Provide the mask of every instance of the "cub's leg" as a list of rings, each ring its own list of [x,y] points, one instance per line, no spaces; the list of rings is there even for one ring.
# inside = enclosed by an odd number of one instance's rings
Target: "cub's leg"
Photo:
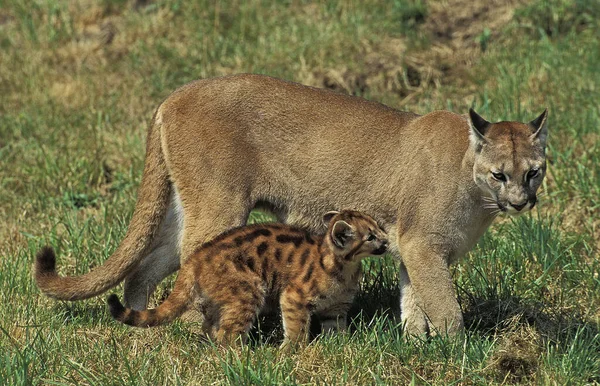
[[[252,279],[246,279],[234,274],[231,279],[226,282],[231,284],[221,288],[220,293],[215,296],[215,302],[222,304],[220,311],[220,317],[216,331],[215,336],[216,341],[224,346],[232,345],[238,341],[243,344],[246,342],[248,332],[252,326],[255,319],[265,302],[265,292],[260,279],[256,278]]]
[[[348,300],[335,305],[325,310],[319,312],[317,316],[320,322],[321,326],[321,334],[328,334],[338,332],[342,332],[346,331],[347,327],[347,313],[351,305],[351,300]]]
[[[222,307],[222,314],[219,326],[216,331],[215,338],[218,343],[227,346],[231,346],[237,343],[245,344],[247,339],[247,334],[252,326],[257,313],[257,304],[245,304],[240,302],[236,302]]]
[[[308,300],[300,287],[288,286],[281,292],[280,302],[282,317],[284,332],[284,340],[280,348],[287,350],[290,349],[293,345],[306,343],[308,336],[308,332],[310,319],[309,304]]]
[[[418,239],[411,239],[400,244],[400,249],[402,253],[402,261],[409,279],[402,284],[402,320],[406,322],[406,331],[410,334],[426,334],[426,325],[421,318],[423,314],[430,328],[430,334],[434,335],[439,333],[452,335],[463,329],[463,319],[461,310],[455,295],[448,265],[448,256],[444,252],[445,246],[428,240]]]
[[[347,312],[342,313],[344,314],[321,316],[323,315],[318,315],[321,319],[321,326],[322,334],[329,334],[337,332],[345,332],[347,328]]]
[[[172,194],[167,212],[160,226],[149,252],[135,269],[129,274],[125,280],[124,289],[124,301],[127,306],[135,310],[145,310],[149,299],[155,290],[157,285],[167,276],[179,269],[179,240],[181,236],[181,230],[182,210],[180,201],[176,195]]]
[[[211,340],[215,340],[220,316],[220,306],[216,304],[210,299],[206,298],[206,295],[200,290],[200,295],[195,304],[199,306],[199,310],[202,316],[202,332]]]

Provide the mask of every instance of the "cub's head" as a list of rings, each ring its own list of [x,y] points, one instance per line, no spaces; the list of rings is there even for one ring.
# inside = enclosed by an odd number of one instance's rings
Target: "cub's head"
[[[484,206],[493,212],[500,211],[513,215],[523,213],[533,208],[537,200],[536,192],[543,180],[546,170],[546,162],[545,151],[547,135],[547,110],[529,123],[505,122],[490,123],[471,109],[469,113],[470,135],[470,145],[475,152],[475,158],[473,170],[473,177],[476,183],[485,193],[488,197]]]
[[[373,218],[361,212],[349,210],[344,210],[340,212],[334,211],[326,213],[323,218],[324,223],[328,226],[328,231],[326,236],[327,241],[335,255],[342,257],[346,260],[358,260],[367,256],[377,255],[381,255],[385,253],[387,249],[388,241],[387,235],[378,225]]]

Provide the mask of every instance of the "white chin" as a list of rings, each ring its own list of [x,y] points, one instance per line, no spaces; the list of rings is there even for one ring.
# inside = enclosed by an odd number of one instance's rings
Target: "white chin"
[[[527,206],[520,211],[515,210],[517,209],[511,208],[507,208],[507,209],[506,213],[512,216],[517,217],[524,214],[529,212],[530,210],[530,206],[528,203]]]

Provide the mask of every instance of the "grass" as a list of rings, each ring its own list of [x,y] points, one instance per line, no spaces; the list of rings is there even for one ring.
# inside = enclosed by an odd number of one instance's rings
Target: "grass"
[[[0,311],[0,384],[238,384],[600,384],[600,121],[600,49],[597,44],[599,8],[594,1],[568,0],[501,2],[486,8],[484,2],[400,0],[391,2],[277,1],[188,2],[173,0],[125,1],[0,0],[0,301],[5,305]],[[30,269],[35,252],[46,243],[58,250],[61,274],[80,274],[102,263],[119,244],[131,215],[143,165],[145,132],[155,106],[177,87],[195,78],[254,71],[361,96],[422,114],[441,107],[464,113],[470,105],[490,120],[529,120],[550,107],[549,171],[540,205],[532,213],[515,219],[500,218],[469,256],[453,268],[455,284],[467,325],[466,338],[406,342],[393,316],[398,307],[397,269],[392,259],[367,261],[364,287],[352,310],[353,322],[349,333],[316,338],[308,347],[288,356],[276,349],[281,333],[276,320],[263,318],[249,349],[223,350],[201,342],[193,325],[182,322],[150,330],[136,330],[115,323],[106,312],[103,297],[75,303],[58,302],[40,295],[33,282]],[[172,277],[159,287],[159,297],[172,287]],[[253,213],[253,221],[265,220],[261,213]]]

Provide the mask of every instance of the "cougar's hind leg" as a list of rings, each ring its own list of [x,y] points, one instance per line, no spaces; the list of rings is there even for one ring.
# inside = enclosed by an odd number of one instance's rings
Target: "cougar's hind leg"
[[[180,257],[182,265],[203,243],[208,242],[220,234],[232,228],[244,225],[247,220],[251,206],[247,198],[233,193],[229,194],[210,194],[206,192],[202,192],[189,199],[182,193],[181,197],[184,211],[183,231],[181,241],[181,253]],[[181,318],[187,321],[198,322],[203,319],[200,311],[201,305],[195,302]]]
[[[146,309],[150,297],[153,293],[160,282],[169,275],[179,269],[180,263],[180,241],[182,230],[182,210],[180,201],[176,194],[172,193],[167,213],[161,224],[157,235],[149,252],[140,263],[128,276],[125,281],[124,290],[124,301],[127,307],[137,310],[142,310]]]
[[[127,307],[137,310],[142,310],[146,309],[150,298],[161,281],[179,268],[179,254],[176,246],[168,244],[163,244],[154,248],[151,253],[147,255],[137,268],[126,278],[124,288],[124,301]]]
[[[251,206],[246,197],[236,196],[233,193],[229,196],[223,194],[219,196],[199,193],[197,199],[185,200],[182,194],[182,199],[184,211],[183,231],[181,241],[181,254],[180,258],[182,263],[200,247],[204,243],[213,239],[218,235],[232,228],[241,226],[245,224],[248,218]],[[205,200],[202,198],[210,198]]]

